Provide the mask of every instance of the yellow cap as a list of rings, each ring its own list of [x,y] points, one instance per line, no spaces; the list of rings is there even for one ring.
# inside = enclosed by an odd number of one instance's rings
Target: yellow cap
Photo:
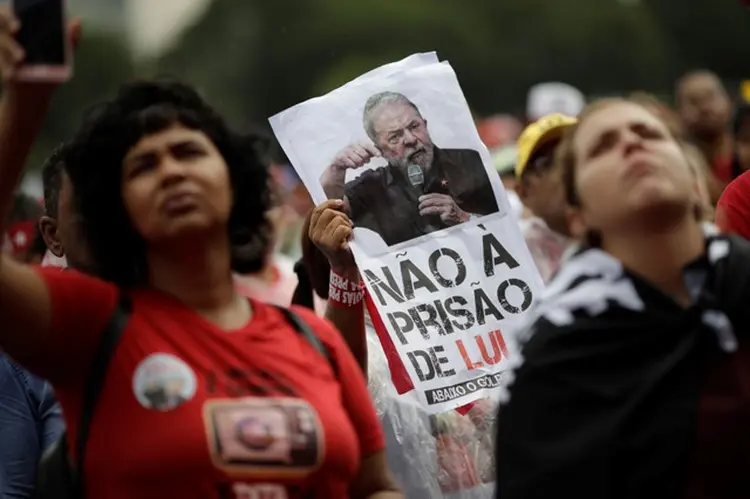
[[[518,158],[515,169],[516,177],[520,179],[526,167],[529,160],[532,156],[541,146],[554,139],[559,139],[567,128],[577,123],[577,119],[557,113],[553,113],[545,116],[526,127],[519,138],[517,144]]]
[[[743,99],[747,102],[750,103],[750,80],[744,80],[741,84],[741,91]]]

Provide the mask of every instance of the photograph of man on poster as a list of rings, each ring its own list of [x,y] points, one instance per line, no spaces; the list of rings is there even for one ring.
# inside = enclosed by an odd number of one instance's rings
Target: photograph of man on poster
[[[372,143],[352,143],[337,153],[321,176],[320,181],[328,199],[343,199],[347,211],[355,227],[366,228],[378,233],[386,244],[391,246],[466,222],[474,218],[498,212],[499,208],[488,176],[478,151],[470,149],[443,149],[434,144],[429,132],[427,121],[416,105],[402,93],[387,91],[370,96],[365,105],[363,115],[364,129]],[[351,181],[346,181],[347,172],[365,167],[372,159],[380,157],[387,161],[387,165],[365,171]]]

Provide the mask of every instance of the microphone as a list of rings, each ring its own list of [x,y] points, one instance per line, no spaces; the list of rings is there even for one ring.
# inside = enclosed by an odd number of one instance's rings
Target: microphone
[[[409,164],[407,168],[407,176],[412,187],[421,196],[424,192],[424,172],[422,167],[416,164]],[[427,215],[420,218],[418,223],[423,233],[428,233],[437,231],[444,227],[439,225],[440,217],[434,214],[432,215]]]
[[[411,185],[417,189],[422,190],[424,183],[424,173],[421,166],[414,164],[409,164],[407,168],[407,176]]]

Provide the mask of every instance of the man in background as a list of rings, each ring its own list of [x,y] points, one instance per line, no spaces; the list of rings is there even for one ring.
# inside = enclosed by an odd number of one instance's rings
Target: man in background
[[[93,273],[91,259],[82,234],[81,221],[75,209],[72,183],[66,172],[65,163],[72,150],[72,144],[62,144],[52,153],[43,166],[42,174],[45,203],[45,212],[39,222],[39,230],[43,237],[49,252],[60,262],[57,266],[67,266],[82,271]]]
[[[732,109],[732,102],[723,84],[716,74],[706,70],[698,70],[686,74],[678,80],[675,93],[677,111],[686,129],[693,140],[699,146],[717,179],[725,184],[732,179],[732,157],[733,143],[729,126]]]
[[[560,173],[556,167],[554,158],[557,147],[565,130],[576,123],[576,119],[559,114],[550,114],[529,125],[523,132],[518,142],[518,159],[515,172],[517,181],[516,190],[523,204],[532,212],[532,216],[521,220],[521,228],[527,245],[538,269],[545,283],[554,275],[565,252],[571,244],[566,217],[566,205]]]

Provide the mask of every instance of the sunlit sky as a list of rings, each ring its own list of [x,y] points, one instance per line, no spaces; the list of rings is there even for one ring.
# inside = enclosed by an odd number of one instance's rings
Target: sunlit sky
[[[136,55],[149,55],[161,52],[174,43],[184,27],[190,25],[203,14],[212,0],[126,0],[126,13],[128,20],[128,35]]]

